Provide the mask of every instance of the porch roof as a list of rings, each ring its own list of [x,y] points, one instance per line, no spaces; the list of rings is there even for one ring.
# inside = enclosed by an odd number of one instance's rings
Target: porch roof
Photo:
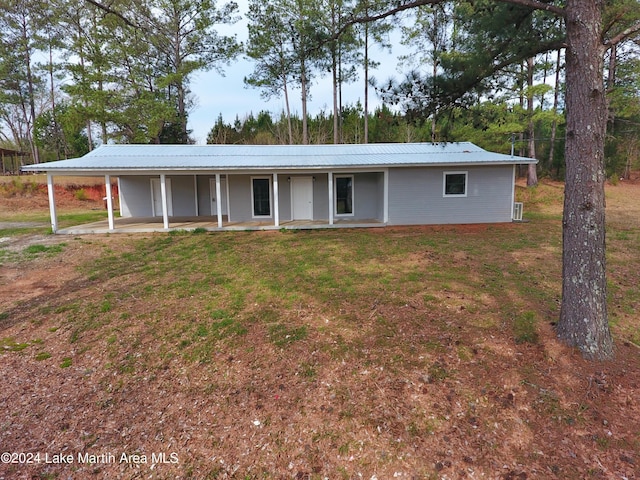
[[[356,144],[326,145],[103,145],[84,156],[79,158],[25,166],[22,171],[31,172],[42,171],[53,173],[141,172],[146,171],[217,171],[317,169],[407,166],[444,166],[514,164],[538,163],[535,159],[489,152],[469,142],[456,143]]]

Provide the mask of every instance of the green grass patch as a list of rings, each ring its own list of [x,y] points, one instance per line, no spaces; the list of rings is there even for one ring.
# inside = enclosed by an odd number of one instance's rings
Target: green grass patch
[[[106,219],[108,214],[105,210],[96,210],[93,211],[66,213],[58,215],[58,224],[59,228],[63,228],[87,223],[91,223]],[[48,217],[46,221],[49,221]]]
[[[27,246],[23,251],[24,254],[30,256],[35,256],[40,254],[45,253],[49,255],[54,255],[63,251],[63,250],[67,243],[58,244],[49,246],[39,244],[35,244]]]
[[[298,327],[291,327],[281,323],[270,325],[268,329],[268,337],[270,342],[279,347],[285,347],[293,343],[307,338],[308,334],[308,330],[306,324]]]
[[[38,352],[35,357],[36,360],[39,361],[47,360],[47,359],[51,358],[51,354],[49,352],[41,351],[43,352]]]
[[[23,350],[30,346],[30,343],[21,342],[17,342],[12,337],[6,337],[0,340],[0,352],[18,352]]]
[[[514,318],[513,327],[514,336],[516,343],[529,343],[534,344],[538,343],[539,337],[536,328],[536,316],[534,312],[530,311],[526,311]]]

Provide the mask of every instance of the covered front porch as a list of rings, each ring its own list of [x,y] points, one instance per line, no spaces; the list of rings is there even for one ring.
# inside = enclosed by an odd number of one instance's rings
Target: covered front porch
[[[185,217],[168,217],[168,228],[166,228],[162,217],[126,218],[114,218],[112,225],[108,219],[76,226],[58,229],[55,233],[76,235],[87,234],[122,233],[147,233],[177,231],[193,231],[197,230],[212,231],[240,231],[289,229],[294,230],[334,228],[367,228],[384,227],[384,223],[375,219],[360,220],[342,219],[334,220],[333,224],[329,224],[329,220],[300,220],[282,221],[277,227],[271,222],[257,221],[230,222],[226,216],[222,216],[222,226],[220,226],[216,216],[190,216]]]
[[[189,172],[124,174],[120,172],[105,175],[105,204],[107,211],[107,219],[89,224],[58,229],[53,175],[48,174],[52,232],[63,234],[78,234],[128,232],[160,232],[203,229],[207,231],[303,229],[384,226],[388,221],[388,173],[386,169],[375,170],[361,169],[354,171],[320,171],[308,172],[288,171],[284,174],[257,172],[226,173],[212,172]],[[115,179],[118,185],[117,208],[111,184]]]

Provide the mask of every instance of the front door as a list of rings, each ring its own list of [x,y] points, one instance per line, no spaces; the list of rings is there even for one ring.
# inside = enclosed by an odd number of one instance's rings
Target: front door
[[[152,209],[152,216],[159,217],[163,215],[161,188],[161,183],[159,178],[152,178],[151,181]],[[171,185],[171,179],[166,177],[165,182],[168,210],[168,216],[173,216]]]
[[[291,177],[292,220],[313,220],[313,177]]]

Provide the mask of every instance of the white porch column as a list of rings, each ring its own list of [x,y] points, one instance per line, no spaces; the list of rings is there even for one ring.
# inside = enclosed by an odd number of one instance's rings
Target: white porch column
[[[113,201],[111,183],[111,179],[110,175],[105,175],[105,184],[106,200],[108,215],[108,222],[109,230],[115,230],[114,220]]]
[[[53,176],[52,174],[47,174],[47,180],[48,194],[50,214],[52,232],[56,234],[58,227],[57,216],[55,202],[55,196]]]
[[[165,173],[160,175],[161,196],[163,215],[163,225],[164,229],[169,229],[168,207],[167,194],[166,181],[166,177]]]
[[[333,173],[328,171],[328,191],[329,213],[329,225],[333,225],[334,221],[334,214],[333,207],[334,209],[333,188]]]
[[[386,225],[389,220],[389,172],[386,168],[383,173],[383,221]]]
[[[216,184],[216,213],[218,221],[218,228],[223,228],[222,208],[221,187],[221,175],[217,172],[215,176]]]
[[[122,215],[123,207],[122,194],[122,190],[121,186],[120,177],[117,177],[118,194],[119,198],[119,203],[118,201],[119,209],[119,213],[121,217]]]
[[[279,192],[278,183],[278,174],[274,172],[273,177],[273,184],[274,206],[274,224],[277,228],[279,225],[279,197],[278,190]]]

